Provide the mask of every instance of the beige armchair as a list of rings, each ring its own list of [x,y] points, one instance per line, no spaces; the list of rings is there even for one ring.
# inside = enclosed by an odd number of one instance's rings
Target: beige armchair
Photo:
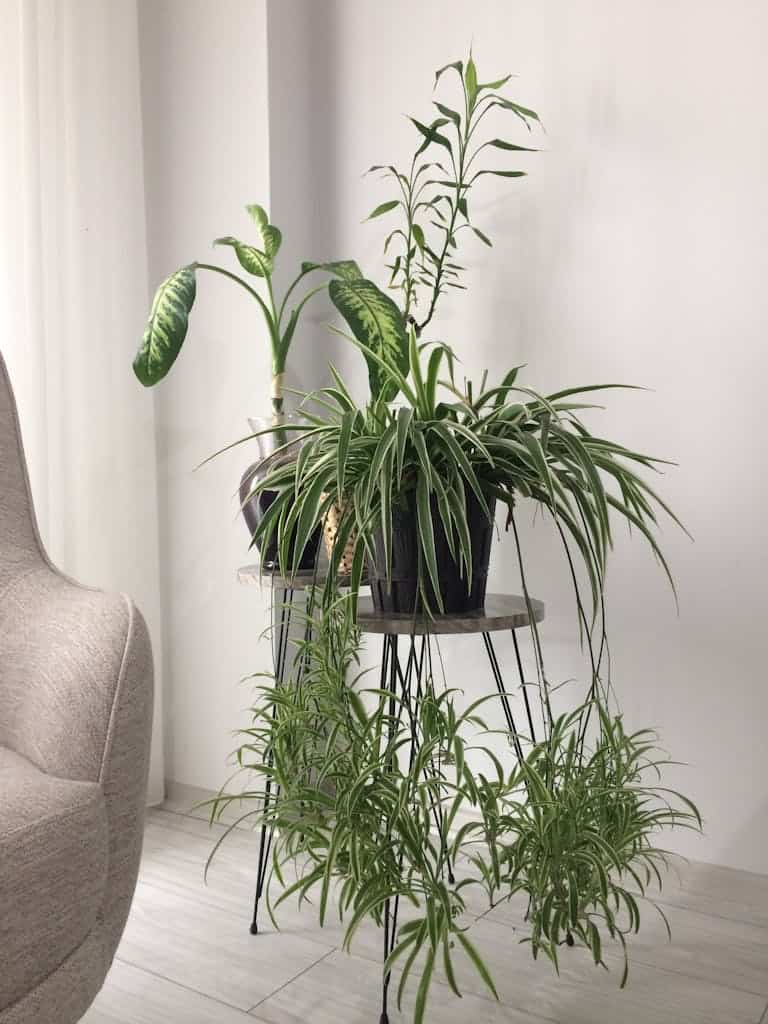
[[[0,1024],[70,1024],[81,1018],[102,985],[123,930],[135,886],[141,848],[152,711],[152,657],[146,625],[130,599],[79,586],[53,568],[42,547],[34,518],[14,401],[4,362],[0,355]]]

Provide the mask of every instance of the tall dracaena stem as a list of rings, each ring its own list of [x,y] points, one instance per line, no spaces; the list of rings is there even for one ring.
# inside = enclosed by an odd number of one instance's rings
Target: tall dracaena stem
[[[442,289],[449,250],[456,245],[455,239],[456,223],[462,204],[463,193],[468,186],[465,180],[467,147],[472,127],[473,104],[464,84],[465,116],[463,126],[455,124],[458,146],[458,159],[450,152],[455,177],[452,200],[450,206],[450,217],[442,247],[435,265],[431,299],[427,314],[423,320],[415,324],[417,334],[420,334],[433,318]]]
[[[465,66],[461,60],[447,65],[436,73],[436,85],[445,71],[453,70],[458,74],[462,89],[462,109],[453,109],[438,100],[433,101],[440,115],[427,124],[410,117],[421,138],[406,174],[392,165],[374,165],[369,171],[384,171],[384,178],[397,182],[399,195],[379,204],[366,219],[375,219],[399,210],[404,216],[404,222],[389,233],[384,242],[385,255],[396,238],[403,248],[387,266],[391,273],[389,287],[402,291],[401,310],[404,321],[411,324],[420,335],[435,316],[440,297],[447,288],[465,288],[458,280],[464,268],[455,262],[459,233],[469,228],[486,246],[492,244],[488,236],[471,222],[467,199],[474,184],[484,174],[516,179],[525,175],[524,171],[484,165],[478,169],[476,165],[481,152],[535,152],[530,148],[499,138],[478,139],[478,127],[491,110],[511,112],[529,131],[532,122],[540,120],[535,112],[508,99],[501,92],[511,76],[484,83],[479,82],[472,55]],[[446,152],[449,163],[420,158],[427,151],[434,152],[434,146]],[[418,317],[414,312],[422,297],[424,313]]]

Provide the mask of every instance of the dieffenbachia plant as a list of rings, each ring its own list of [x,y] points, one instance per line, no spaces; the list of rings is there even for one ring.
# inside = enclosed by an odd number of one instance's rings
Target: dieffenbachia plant
[[[187,333],[189,317],[196,297],[197,271],[208,271],[222,275],[237,283],[258,303],[267,326],[272,358],[272,377],[271,400],[275,415],[279,417],[283,409],[283,383],[287,357],[302,310],[310,299],[325,288],[325,284],[310,289],[289,309],[289,301],[295,290],[308,275],[317,270],[323,270],[343,280],[358,280],[363,277],[357,264],[349,260],[326,263],[304,262],[279,304],[275,298],[272,280],[276,260],[282,241],[281,231],[271,223],[265,210],[255,203],[246,207],[261,236],[261,248],[228,235],[217,239],[213,245],[231,247],[240,266],[249,276],[262,280],[264,287],[263,296],[243,277],[219,265],[200,262],[193,262],[177,270],[161,283],[155,295],[141,345],[133,362],[133,368],[140,382],[149,388],[166,376],[179,354]]]

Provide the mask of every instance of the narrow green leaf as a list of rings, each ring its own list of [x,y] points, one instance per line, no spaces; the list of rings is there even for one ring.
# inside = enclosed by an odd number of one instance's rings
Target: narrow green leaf
[[[520,105],[500,96],[493,102],[496,104],[515,113],[519,117],[527,124],[528,119],[540,122],[539,115],[533,110]]]
[[[420,545],[436,597],[438,607],[442,612],[442,602],[440,593],[439,578],[434,542],[434,535],[430,499],[430,494],[425,473],[420,473],[417,482],[417,521]]]
[[[465,932],[458,930],[454,933],[461,943],[474,966],[483,981],[496,1000],[500,999],[498,993],[489,971],[476,948],[468,937]]]
[[[451,68],[456,71],[461,78],[463,75],[463,62],[460,60],[447,64],[436,71],[435,76],[435,87],[436,87],[442,75]]]
[[[423,143],[417,151],[416,156],[420,155],[430,144],[435,143],[442,146],[452,153],[453,148],[449,139],[444,135],[439,132],[438,127],[441,122],[445,124],[445,119],[439,119],[428,126],[411,117],[409,118],[424,138]]]
[[[396,488],[400,489],[402,485],[404,456],[408,437],[414,412],[413,408],[408,405],[399,409],[397,415],[397,472],[395,482]]]
[[[451,989],[457,997],[462,998],[462,994],[459,989],[457,984],[450,953],[450,936],[447,932],[443,937],[443,962],[446,978]]]
[[[464,82],[469,103],[469,109],[473,110],[478,94],[478,85],[476,67],[472,56],[470,55],[464,74]]]
[[[492,243],[489,237],[480,230],[473,226],[472,230],[473,230],[476,236],[485,244],[490,247],[492,247]]]
[[[374,209],[370,215],[365,219],[370,220],[376,218],[389,212],[400,205],[400,200],[391,200],[382,203]]]
[[[471,179],[473,182],[480,177],[487,174],[508,178],[516,178],[526,176],[528,172],[513,170],[488,169],[484,169],[475,173]]]
[[[297,521],[295,538],[293,548],[293,572],[297,572],[299,563],[310,537],[319,523],[322,496],[337,467],[331,466],[324,472],[318,473],[307,491],[302,494],[292,510]],[[281,559],[281,565],[289,564],[287,560]],[[290,541],[290,528],[287,534]]]
[[[536,148],[527,147],[511,143],[505,140],[499,138],[495,138],[483,144],[485,146],[489,146],[506,151],[539,152]]]
[[[461,115],[456,111],[434,100],[434,104],[438,110],[458,127],[461,122]]]
[[[421,978],[418,989],[414,1011],[414,1024],[423,1024],[427,997],[434,969],[435,951],[434,947],[430,947],[422,969]]]
[[[351,435],[354,418],[354,412],[348,411],[343,414],[341,426],[338,437],[337,464],[337,491],[339,500],[343,499],[344,495],[345,472],[348,448]]]
[[[510,73],[505,76],[492,82],[479,84],[478,91],[481,92],[485,90],[492,91],[496,91],[500,89],[513,77]]]

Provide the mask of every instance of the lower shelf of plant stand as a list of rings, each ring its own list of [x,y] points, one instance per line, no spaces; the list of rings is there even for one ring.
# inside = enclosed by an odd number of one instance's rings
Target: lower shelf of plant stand
[[[317,570],[311,569],[297,571],[294,575],[284,576],[277,568],[268,565],[262,566],[257,563],[240,567],[237,572],[237,578],[239,583],[247,585],[264,585],[279,589],[297,591],[315,586],[321,586],[325,583],[327,575],[323,567]],[[339,583],[342,587],[347,585],[348,578],[339,575]],[[367,587],[367,576],[364,576],[360,586]]]
[[[516,595],[488,594],[483,609],[467,613],[429,616],[380,612],[374,609],[371,598],[361,597],[358,604],[358,624],[363,632],[373,634],[408,635],[454,635],[504,631],[527,627],[531,622],[531,611],[534,623],[544,620],[545,608],[543,601],[530,598],[530,609],[524,597]],[[240,567],[237,574],[238,582],[247,585],[265,585],[288,591],[299,591],[325,582],[325,575],[322,571],[306,570],[286,578],[273,567],[261,566],[257,563]],[[361,586],[368,586],[364,578]],[[340,578],[340,584],[344,586],[344,579]]]
[[[371,598],[361,597],[358,604],[357,624],[363,633],[418,636],[427,635],[473,634],[513,630],[529,626],[532,620],[538,622],[543,620],[545,611],[544,602],[530,598],[530,608],[524,597],[515,595],[488,594],[484,608],[474,612],[428,616],[375,611]]]

